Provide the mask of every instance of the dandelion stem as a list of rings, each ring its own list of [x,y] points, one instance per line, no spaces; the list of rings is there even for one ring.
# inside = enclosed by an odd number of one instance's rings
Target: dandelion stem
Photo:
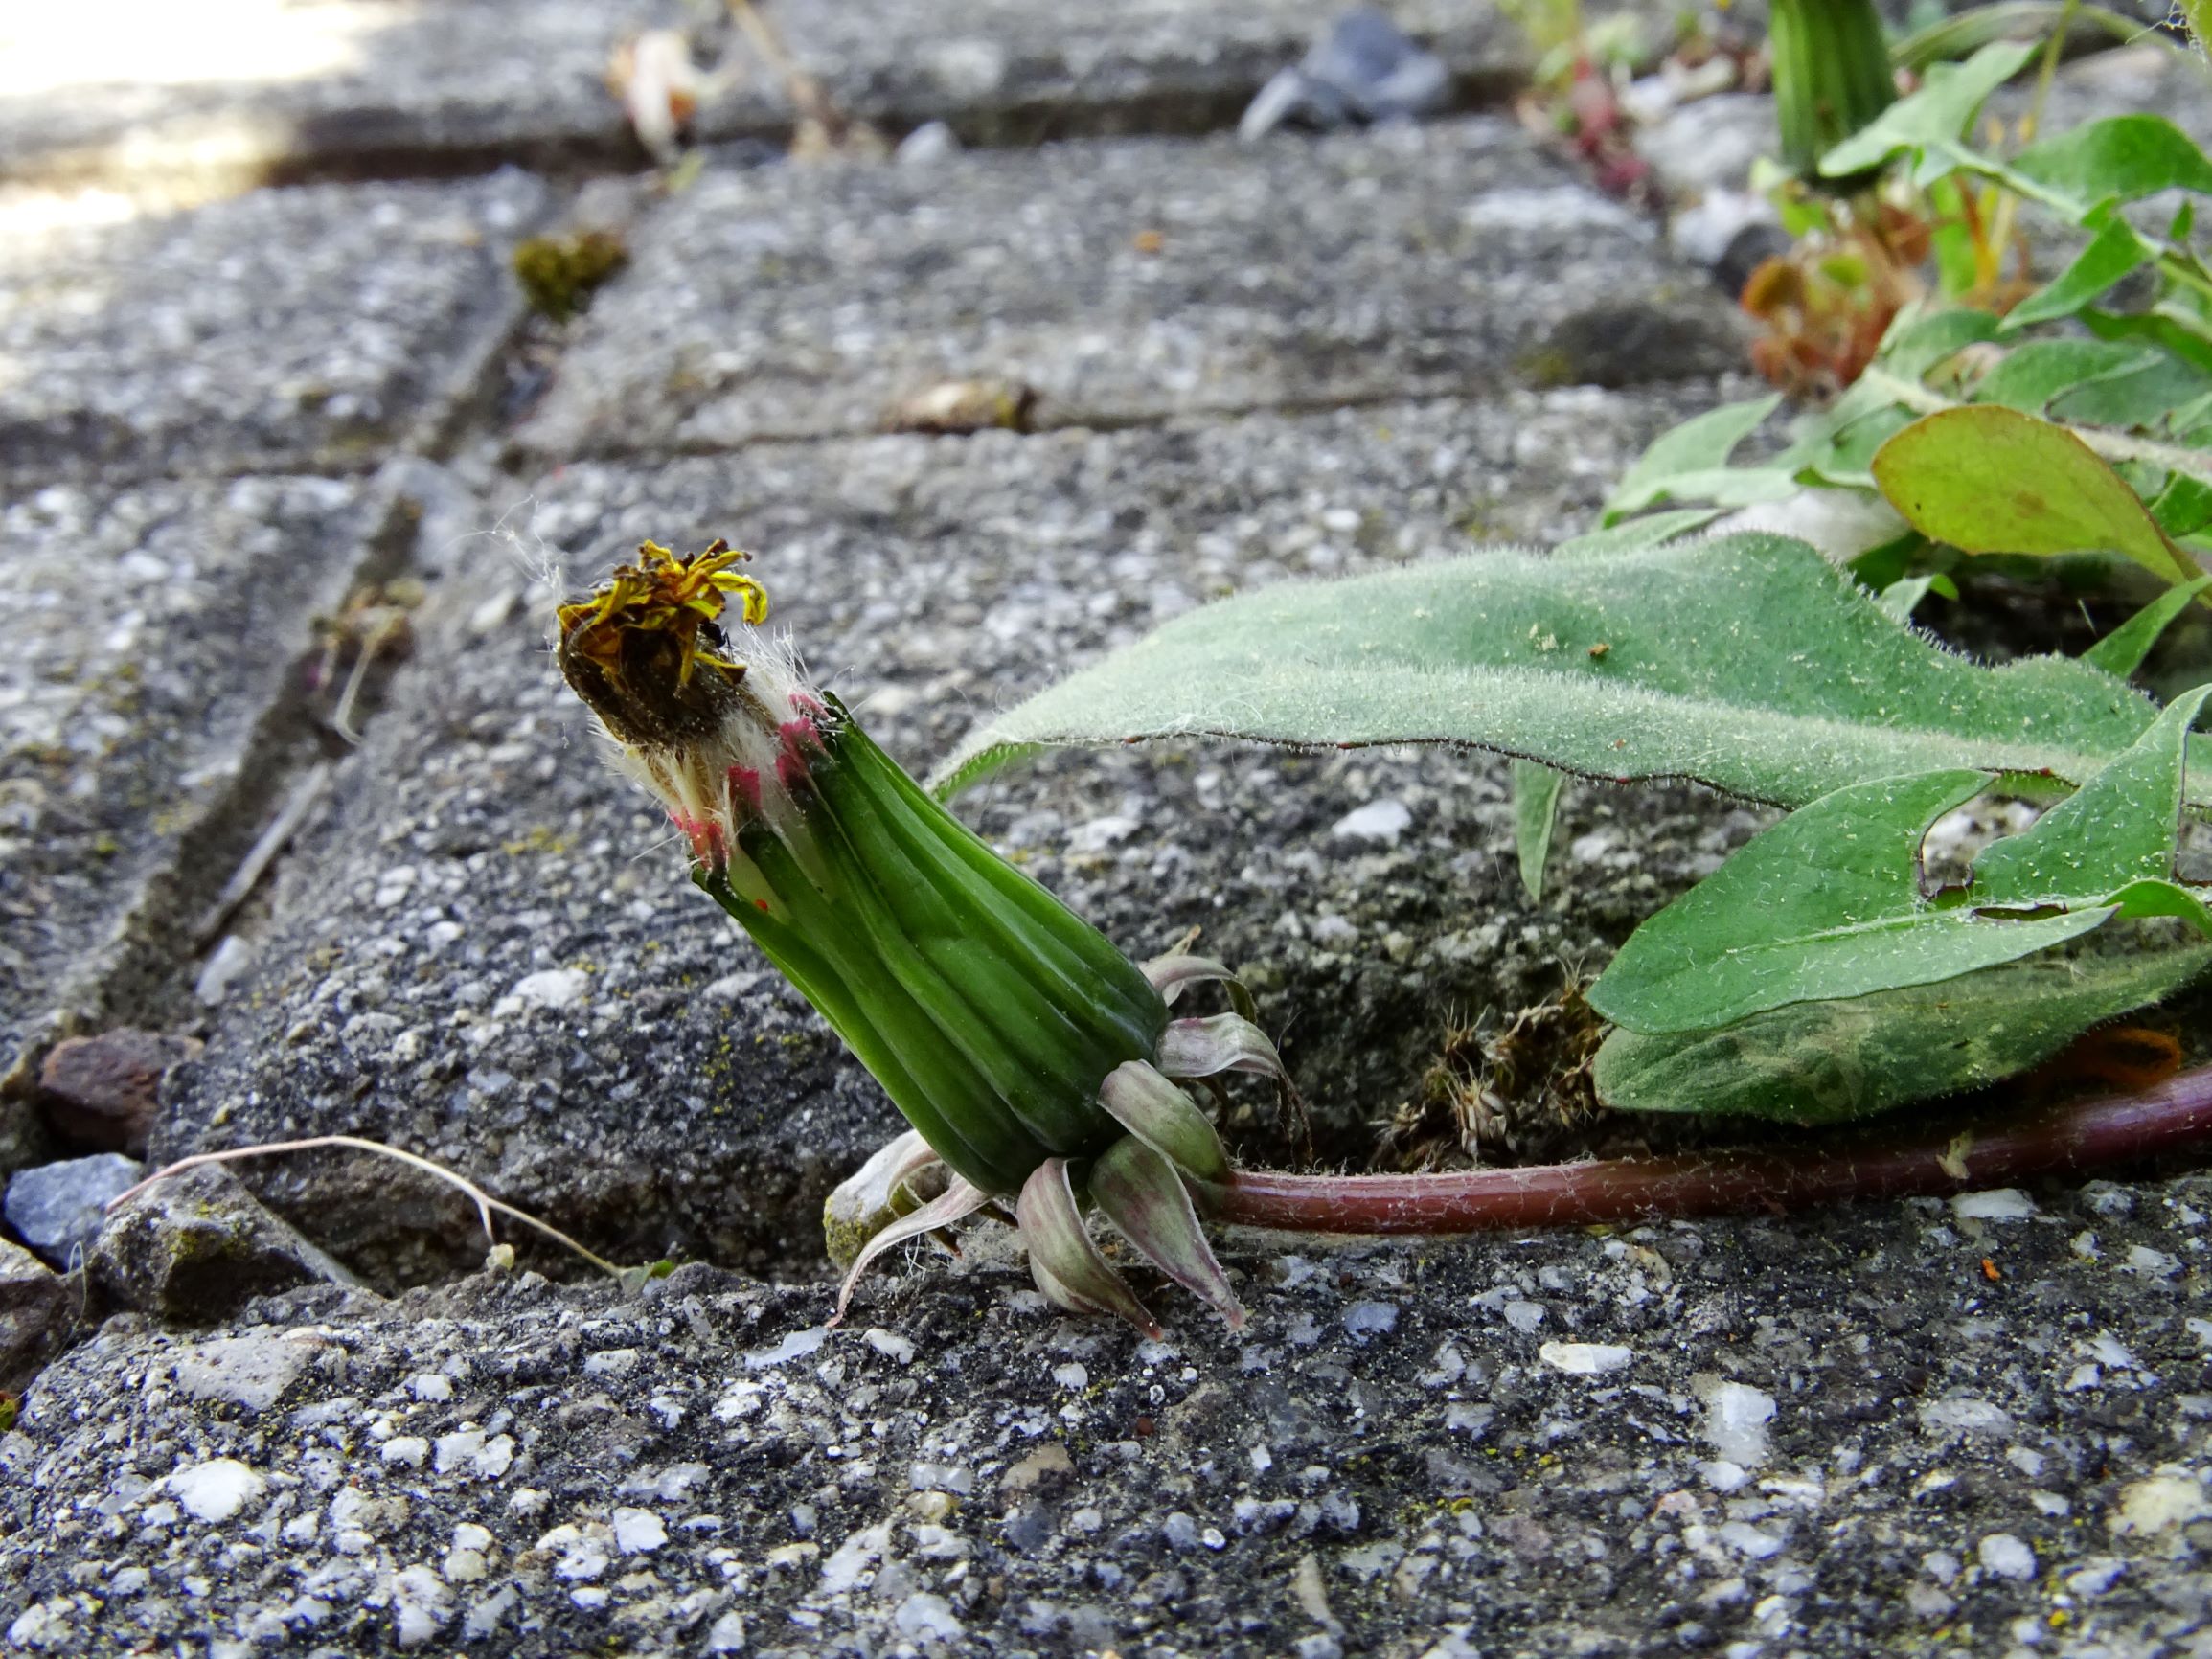
[[[1192,1184],[1199,1209],[1214,1220],[1271,1229],[1367,1235],[1426,1234],[1645,1220],[1732,1212],[1764,1212],[1849,1199],[1943,1193],[2132,1163],[2212,1142],[2212,1067],[2201,1067],[2143,1092],[2035,1109],[1979,1130],[1950,1129],[1934,1135],[1869,1132],[1797,1151],[1727,1151],[1418,1175],[1303,1175],[1240,1170],[1225,1184]]]

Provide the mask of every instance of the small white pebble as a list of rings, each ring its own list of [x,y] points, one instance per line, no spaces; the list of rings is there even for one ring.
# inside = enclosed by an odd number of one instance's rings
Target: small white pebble
[[[176,1470],[164,1483],[168,1491],[186,1511],[204,1524],[217,1525],[231,1519],[249,1504],[258,1503],[268,1488],[264,1476],[236,1459],[220,1458]]]
[[[1633,1363],[1635,1356],[1632,1350],[1625,1346],[1553,1341],[1545,1343],[1539,1350],[1539,1359],[1555,1369],[1572,1375],[1601,1375],[1626,1369]]]
[[[618,1549],[625,1555],[648,1554],[663,1546],[668,1538],[666,1528],[659,1516],[651,1511],[634,1508],[618,1508],[613,1511],[612,1528]]]
[[[901,1365],[908,1364],[915,1355],[916,1348],[910,1339],[880,1328],[872,1328],[864,1333],[864,1341],[878,1353]]]
[[[2000,1577],[2016,1580],[2024,1580],[2034,1578],[2037,1568],[2036,1557],[2028,1545],[2013,1534],[2000,1533],[1986,1535],[1979,1544],[1978,1556],[1984,1569]]]
[[[430,1454],[430,1443],[425,1438],[414,1436],[394,1437],[386,1442],[380,1451],[381,1460],[388,1466],[421,1468]]]

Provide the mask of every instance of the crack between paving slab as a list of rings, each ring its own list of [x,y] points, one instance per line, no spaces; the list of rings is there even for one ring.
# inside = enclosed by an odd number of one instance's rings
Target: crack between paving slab
[[[281,137],[242,124],[226,144],[222,129],[197,129],[169,145],[119,141],[75,147],[0,164],[0,183],[38,190],[188,190],[211,198],[312,184],[442,181],[482,176],[513,165],[559,184],[650,173],[650,158],[612,110],[604,125],[557,134],[423,144],[403,135],[314,146],[317,125],[343,127],[349,118],[310,116],[286,125]],[[1153,137],[1199,138],[1233,129],[1267,77],[1222,85],[1171,84],[1118,97],[1043,96],[987,105],[917,105],[843,109],[897,142],[923,125],[942,121],[971,149],[1027,149],[1064,140]],[[1501,109],[1528,84],[1528,66],[1516,64],[1455,70],[1450,98],[1431,120]],[[694,136],[702,150],[759,145],[784,160],[794,136],[794,120],[779,115],[710,125]],[[355,116],[351,123],[372,128],[380,124]]]

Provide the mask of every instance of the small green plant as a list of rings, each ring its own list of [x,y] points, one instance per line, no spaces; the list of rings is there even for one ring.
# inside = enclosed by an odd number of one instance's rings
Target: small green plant
[[[2084,233],[2082,252],[2006,313],[1930,300],[1901,312],[1859,379],[1765,459],[1738,465],[1735,453],[1780,407],[1777,397],[1714,410],[1664,436],[1620,482],[1600,532],[1544,557],[1501,550],[1323,586],[1278,586],[1191,614],[993,721],[952,759],[941,782],[952,791],[1036,745],[1206,735],[1313,745],[1435,741],[1514,756],[1524,877],[1538,893],[1562,772],[1616,782],[1682,777],[1794,812],[1638,931],[1588,995],[1617,1027],[1595,1068],[1600,1097],[1616,1105],[1827,1121],[1978,1085],[2038,1064],[2088,1026],[2168,994],[2211,966],[2212,910],[2175,872],[2181,817],[2212,808],[2212,750],[2189,733],[2205,698],[2200,688],[2162,710],[2124,683],[2191,600],[2212,601],[2201,561],[2212,525],[2212,280],[2191,243],[2195,198],[2212,193],[2212,164],[2170,122],[2141,114],[2100,120],[1999,160],[1964,139],[1982,99],[2035,50],[2000,42],[1897,102],[1818,162],[1832,177],[1889,170],[1923,190],[1981,180]],[[1933,646],[1905,624],[1914,603],[1974,557],[2074,556],[2140,569],[2166,590],[2076,660],[2038,656],[1989,669]],[[1918,852],[1932,821],[1985,791],[2058,802],[2030,830],[1987,849],[1964,887],[1926,889]],[[1848,569],[1785,536],[1741,533],[1699,539],[1725,511],[1797,497],[1854,504],[1864,534]],[[2130,206],[2170,191],[2184,204],[2151,227]],[[2128,278],[2149,289],[2129,310],[2103,303]],[[2089,949],[2084,940],[2132,928],[2122,947]],[[1986,1011],[1962,1039],[1961,1009]]]

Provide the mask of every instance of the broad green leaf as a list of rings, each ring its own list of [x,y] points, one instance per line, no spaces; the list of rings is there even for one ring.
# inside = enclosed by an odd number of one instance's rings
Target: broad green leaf
[[[2187,921],[2208,937],[2212,937],[2212,911],[2199,894],[2176,881],[2164,878],[2147,878],[2132,883],[2110,895],[2115,914],[2132,918],[2177,918]]]
[[[1887,109],[1880,118],[1827,152],[1818,170],[1826,177],[1845,177],[1881,166],[1900,150],[1925,150],[1955,145],[1990,93],[2019,70],[2039,50],[2033,42],[1995,42],[1982,48],[1965,62],[1931,65],[1920,89]],[[1916,168],[1914,182],[1924,187],[1932,180]]]
[[[1962,907],[1937,908],[1919,892],[1918,852],[1932,821],[1985,790],[1994,781],[1984,772],[1950,770],[1878,780],[1826,795],[1751,840],[1703,882],[1640,925],[1587,994],[1594,1010],[1627,1030],[1652,1034],[1715,1029],[1787,1004],[1849,997],[1948,979],[2035,953],[2096,928],[2113,913],[2100,906],[2036,918],[1994,919]]]
[[[2152,513],[2170,536],[2180,537],[2197,534],[2212,524],[2212,484],[2181,472],[2172,472],[2157,495],[2149,503]]]
[[[2024,299],[2007,314],[2001,328],[2006,332],[2013,332],[2033,324],[2073,315],[2101,297],[2111,286],[2155,258],[2155,252],[2125,220],[2115,216],[2104,225],[2060,276]]]
[[[2160,360],[2158,354],[2142,347],[2122,343],[2067,338],[2033,341],[2012,350],[1973,389],[1973,401],[2004,406],[2039,416],[2052,399],[2087,382],[2125,373]]]
[[[1976,861],[1969,899],[1973,905],[2024,908],[2106,898],[2134,882],[2162,880],[2173,874],[2178,840],[2187,734],[2212,690],[2205,685],[2178,696],[2137,741],[2066,799],[2055,805],[2023,832],[1993,843]]]
[[[2119,552],[2171,581],[2185,574],[2177,552],[2131,488],[2072,432],[2016,410],[1974,404],[1922,417],[1890,439],[1873,460],[1872,472],[1883,495],[1921,533],[1969,553],[2052,555],[2085,552]]]
[[[2014,158],[2011,170],[2056,193],[2087,205],[2112,199],[2129,201],[2172,189],[2212,194],[2212,163],[2173,122],[2154,114],[2126,114],[2089,122],[2038,142]]]
[[[1845,1000],[1800,1004],[1766,1012],[1718,1031],[1649,1036],[1619,1030],[1609,1034],[1596,1057],[1593,1081],[1608,1105],[1632,1110],[1736,1114],[1797,1124],[1832,1123],[1870,1115],[1908,1102],[1978,1088],[2043,1062],[2090,1027],[2162,1000],[2212,968],[2212,944],[2144,953],[2055,956],[2007,964],[1947,981]]]
[[[1562,559],[1510,548],[1400,567],[1346,581],[1281,583],[1193,611],[982,726],[937,772],[940,791],[950,794],[988,774],[1024,746],[1220,737],[1314,747],[1426,741],[1485,749],[1600,779],[1689,778],[1737,796],[1792,806],[1868,779],[1955,765],[2079,781],[2132,742],[2155,716],[2149,699],[2082,663],[2046,656],[1986,669],[1899,627],[1844,574],[1801,541],[1751,533]]]
[[[1516,760],[1512,764],[1513,802],[1518,870],[1531,901],[1541,901],[1544,870],[1550,850],[1564,774],[1535,762]]]
[[[1711,524],[1724,510],[1709,507],[1668,510],[1648,513],[1562,543],[1555,550],[1555,557],[1572,557],[1586,553],[1611,553],[1660,545]]]
[[[2120,678],[2134,673],[2165,629],[2179,616],[2194,597],[2212,587],[2212,575],[2174,586],[2082,653],[2082,660]]]
[[[1996,339],[2001,321],[1984,309],[1962,307],[1933,310],[1899,320],[1887,332],[1880,350],[1880,360],[1895,374],[1913,379],[1925,378],[1933,369],[1967,347]],[[1876,388],[1867,388],[1867,408],[1883,399]],[[1842,409],[1860,388],[1857,383],[1836,407]]]
[[[2140,19],[2104,7],[2067,3],[2064,0],[1993,0],[1943,17],[1892,43],[1892,57],[1897,66],[1920,72],[1936,63],[1960,58],[1996,38],[2044,40],[2061,23],[2068,23],[2068,47],[2087,49],[2113,41],[2127,43],[2139,39],[2145,30]]]
[[[1779,394],[1715,409],[1680,424],[1662,436],[1630,466],[1607,505],[1605,521],[1608,526],[1625,516],[1670,496],[1686,499],[1713,499],[1710,485],[1725,482],[1727,462],[1737,446],[1771,414],[1781,401]],[[1775,494],[1788,493],[1787,476],[1776,481]]]
[[[2050,412],[2053,418],[2079,424],[2099,425],[2148,432],[2160,428],[2177,410],[2196,402],[2212,389],[2212,377],[2184,360],[2155,353],[2144,365],[2085,384],[2054,399]]]
[[[2080,322],[2094,335],[2107,340],[2137,340],[2154,345],[2205,372],[2212,375],[2212,336],[2183,325],[2178,319],[2158,313],[2114,313],[2088,307],[2079,313]]]

